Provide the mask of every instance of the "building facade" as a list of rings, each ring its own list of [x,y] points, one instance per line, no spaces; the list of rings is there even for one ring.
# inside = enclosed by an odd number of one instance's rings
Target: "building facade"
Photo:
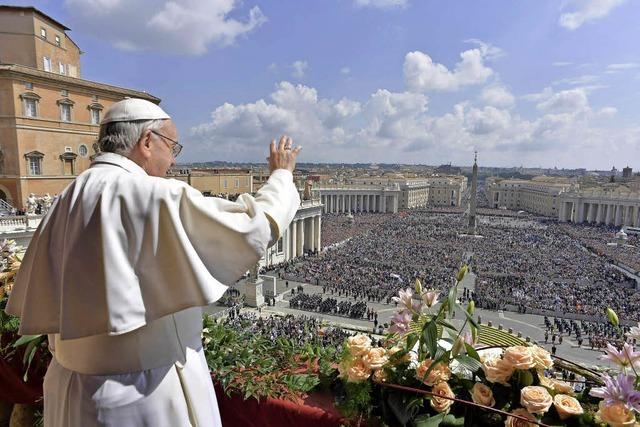
[[[80,79],[80,49],[65,33],[68,28],[33,8],[0,6],[0,125],[0,199],[19,209],[24,209],[28,195],[59,194],[76,176],[89,167],[97,138],[102,113],[114,103],[126,97],[136,97],[159,103],[159,99],[147,93]]]
[[[531,180],[511,179],[498,180],[490,181],[487,186],[487,197],[492,208],[504,208],[514,210],[522,210],[539,215],[554,217],[558,216],[560,208],[560,195],[571,188],[575,185],[569,178],[553,178],[542,176]]]
[[[640,226],[640,193],[629,189],[624,186],[618,186],[611,188],[605,186],[598,188],[593,188],[568,192],[561,195],[560,200],[560,208],[558,219],[563,222],[602,224],[618,226]]]
[[[390,174],[379,177],[365,177],[349,178],[348,183],[352,185],[375,185],[391,187],[399,186],[401,192],[398,209],[408,209],[428,206],[429,198],[430,185],[427,178],[415,177],[417,178],[407,178],[398,174]]]
[[[429,186],[429,206],[461,206],[464,194],[467,188],[467,177],[460,175],[445,175],[441,176],[436,175],[425,178]]]
[[[319,194],[323,208],[323,213],[350,213],[367,212],[390,213],[397,213],[402,193],[398,184],[388,185],[381,185],[369,184],[365,185],[347,184],[339,184],[337,185],[323,185],[312,189]]]
[[[188,169],[170,173],[169,177],[180,180],[187,183],[201,192],[206,195],[231,194],[254,193],[253,176],[251,170],[245,169]]]

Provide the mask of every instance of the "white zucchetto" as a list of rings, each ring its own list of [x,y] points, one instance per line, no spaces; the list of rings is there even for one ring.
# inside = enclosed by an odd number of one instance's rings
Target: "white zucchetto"
[[[117,122],[143,120],[155,120],[170,119],[170,116],[159,106],[149,101],[135,98],[127,98],[112,105],[107,111],[101,123],[101,125],[113,122]]]

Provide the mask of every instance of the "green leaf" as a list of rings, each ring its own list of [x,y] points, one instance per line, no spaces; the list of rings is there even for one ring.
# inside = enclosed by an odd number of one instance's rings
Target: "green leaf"
[[[467,319],[472,326],[478,329],[480,328],[480,327],[475,320],[474,320],[472,315],[471,315],[465,310],[460,307],[467,318]]]
[[[480,357],[475,348],[467,343],[465,343],[465,347],[468,355],[478,361],[481,361]]]
[[[437,344],[437,326],[433,320],[428,322],[423,331],[423,340],[426,345],[429,352],[429,357],[434,358],[436,354],[438,345]]]
[[[24,335],[14,342],[13,347],[18,347],[29,343],[33,341],[43,337],[43,335],[39,334],[41,335]]]
[[[464,367],[472,372],[475,372],[481,369],[482,365],[479,361],[474,358],[467,355],[460,355],[455,358],[455,360],[456,360]]]
[[[450,329],[457,332],[457,330],[455,326],[448,322],[444,320],[438,320],[437,323],[442,326],[446,328]]]
[[[441,413],[433,416],[429,416],[428,414],[424,414],[417,417],[413,420],[415,427],[438,427],[443,420],[447,413]]]

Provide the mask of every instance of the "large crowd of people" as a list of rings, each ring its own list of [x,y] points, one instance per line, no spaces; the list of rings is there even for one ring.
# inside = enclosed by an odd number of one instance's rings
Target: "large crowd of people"
[[[479,216],[477,231],[482,237],[463,237],[467,219],[462,215],[415,210],[393,215],[367,214],[355,216],[358,229],[347,242],[322,253],[285,266],[282,270],[285,276],[303,282],[323,285],[327,293],[362,301],[387,302],[401,289],[412,285],[414,278],[420,278],[424,288],[439,289],[444,296],[454,281],[455,274],[461,264],[470,260],[472,269],[477,275],[476,288],[473,297],[480,307],[500,309],[515,307],[519,310],[544,309],[558,312],[602,316],[606,307],[612,307],[623,319],[640,320],[640,294],[634,290],[635,282],[611,265],[612,258],[605,253],[598,255],[584,242],[596,232],[594,239],[605,243],[613,238],[613,230],[590,230],[588,226],[547,223],[529,217]],[[349,225],[346,221],[333,230],[331,219],[323,221],[323,234],[344,236]],[[636,247],[625,256],[640,260]],[[366,217],[377,218],[368,223]]]

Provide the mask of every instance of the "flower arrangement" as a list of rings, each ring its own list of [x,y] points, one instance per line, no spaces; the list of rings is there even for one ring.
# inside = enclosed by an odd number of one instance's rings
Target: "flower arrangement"
[[[401,290],[395,300],[398,304],[398,310],[393,317],[390,332],[379,347],[373,346],[368,336],[360,335],[347,339],[338,368],[340,378],[344,385],[344,394],[341,399],[343,409],[361,417],[379,417],[389,424],[424,426],[453,425],[516,426],[553,425],[596,425],[600,421],[614,426],[635,424],[615,424],[620,420],[635,421],[633,413],[640,404],[640,394],[634,394],[633,387],[639,378],[604,379],[605,387],[592,389],[590,395],[588,385],[577,392],[571,384],[554,378],[551,374],[554,362],[550,354],[539,346],[517,345],[501,348],[482,348],[478,341],[479,326],[473,318],[474,302],[463,307],[456,301],[457,287],[467,273],[467,266],[462,266],[445,300],[437,307],[440,293],[436,290],[423,290],[420,281],[416,280],[415,289]],[[623,350],[610,355],[628,370],[640,365],[640,354]],[[454,310],[465,314],[463,325],[458,329],[450,323]],[[596,396],[606,397],[596,419]]]

